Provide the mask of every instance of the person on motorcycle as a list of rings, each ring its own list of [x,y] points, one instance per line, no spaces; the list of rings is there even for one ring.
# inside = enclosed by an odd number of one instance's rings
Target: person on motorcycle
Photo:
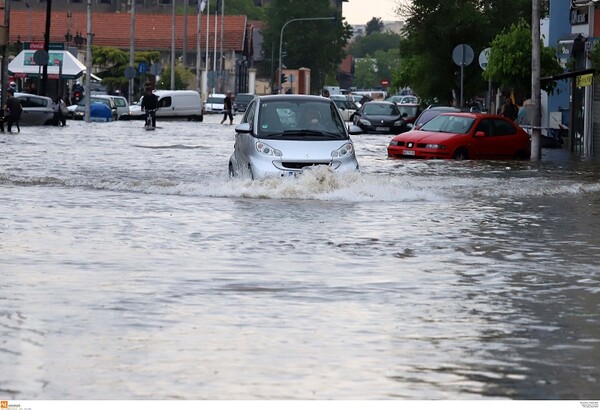
[[[152,92],[152,88],[150,86],[146,86],[146,91],[142,99],[141,106],[141,111],[147,113],[146,118],[146,127],[156,127],[156,111],[159,107],[158,106],[158,96]]]

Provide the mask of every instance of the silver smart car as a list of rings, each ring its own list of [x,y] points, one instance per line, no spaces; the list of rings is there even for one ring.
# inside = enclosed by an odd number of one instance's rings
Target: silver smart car
[[[247,176],[253,179],[260,179],[271,176],[295,176],[307,168],[321,165],[328,166],[336,172],[356,171],[359,167],[356,157],[353,143],[349,135],[361,134],[360,128],[354,125],[346,126],[334,102],[328,98],[305,95],[270,95],[256,97],[250,104],[236,130],[234,149],[229,161],[229,175],[234,176]]]

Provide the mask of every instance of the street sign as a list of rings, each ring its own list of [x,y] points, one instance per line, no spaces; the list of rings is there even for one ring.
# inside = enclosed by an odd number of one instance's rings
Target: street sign
[[[161,63],[155,63],[151,65],[150,70],[151,74],[152,74],[156,76],[160,75],[160,74],[162,71],[162,66],[159,64]]]
[[[453,50],[452,56],[454,63],[460,66],[462,65],[467,66],[471,64],[474,58],[474,52],[471,46],[467,44],[458,44]]]
[[[124,71],[124,76],[128,79],[130,80],[135,78],[136,76],[136,71],[134,67],[130,66],[128,66]]]
[[[380,82],[381,86],[386,87],[389,85],[389,80],[387,79],[382,79]]]
[[[593,82],[593,74],[589,73],[591,74],[587,74],[581,75],[576,77],[576,86],[579,88],[585,87],[587,86],[591,86]]]
[[[138,70],[140,74],[143,74],[147,72],[147,64],[144,62],[140,62],[139,65]]]
[[[453,49],[452,56],[454,63],[461,67],[461,80],[460,101],[460,105],[462,108],[464,101],[463,97],[464,87],[464,67],[469,65],[472,63],[474,56],[474,52],[471,46],[464,44],[459,44]]]
[[[40,65],[47,65],[49,61],[49,55],[46,51],[42,49],[43,50],[37,50],[33,55],[33,57],[35,64]]]
[[[488,47],[481,51],[478,58],[480,67],[484,70],[486,70],[491,52],[491,47]]]

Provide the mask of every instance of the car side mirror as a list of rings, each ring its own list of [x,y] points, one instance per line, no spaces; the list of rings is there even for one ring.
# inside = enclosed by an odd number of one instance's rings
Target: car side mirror
[[[250,123],[240,123],[242,124],[238,124],[235,128],[235,131],[238,133],[243,133],[241,134],[247,133],[251,133],[252,129],[252,127]]]
[[[482,138],[487,136],[487,134],[483,131],[476,131],[475,135],[473,135],[477,138]]]
[[[348,125],[348,131],[350,135],[355,135],[362,134],[362,129],[358,126],[353,124],[349,124],[351,125]]]

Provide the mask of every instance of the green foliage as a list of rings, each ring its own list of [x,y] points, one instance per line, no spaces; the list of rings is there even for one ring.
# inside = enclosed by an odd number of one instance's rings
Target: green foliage
[[[493,40],[487,68],[483,77],[493,80],[505,89],[513,89],[520,95],[526,95],[530,93],[531,87],[531,66],[532,60],[531,27],[526,21],[520,20]],[[561,73],[563,71],[560,65],[554,49],[546,47],[540,41],[541,49],[541,77],[549,76]],[[552,91],[554,84],[548,82],[545,86],[545,91]]]
[[[589,55],[592,63],[592,67],[596,69],[595,75],[596,77],[600,76],[600,47],[596,44],[592,49]]]
[[[311,69],[311,92],[317,92],[322,89],[327,75],[335,74],[339,65],[345,56],[344,48],[351,36],[351,27],[339,17],[335,20],[310,21],[304,20],[291,22],[285,27],[282,42],[282,64],[289,68],[298,68],[305,67]],[[267,25],[263,32],[263,50],[266,61],[264,64],[274,69],[279,66],[279,55],[280,33],[285,23],[293,19],[336,16],[336,12],[330,5],[329,1],[315,0],[305,0],[301,1],[287,0],[273,0],[266,9],[266,19]]]
[[[356,60],[355,65],[354,82],[354,86],[360,89],[368,89],[373,88],[379,86],[376,61],[370,58],[362,58]]]
[[[473,48],[475,56],[473,63],[464,68],[464,91],[465,101],[484,92],[487,88],[487,84],[482,75],[482,71],[477,62],[478,54],[490,45],[495,36],[520,18],[531,20],[531,0],[455,0],[451,1],[437,0],[413,0],[399,7],[401,14],[407,17],[404,30],[405,35],[400,45],[401,65],[395,70],[392,82],[393,87],[411,86],[423,99],[447,102],[453,90],[460,91],[460,67],[452,61],[452,50],[459,44],[468,44]]]
[[[188,89],[189,85],[195,80],[195,75],[191,72],[184,68],[182,64],[178,62],[175,66],[175,89],[179,90],[182,89]],[[156,89],[164,89],[166,90],[171,89],[171,67],[167,66],[163,71],[160,76],[159,80],[156,84]]]
[[[358,37],[350,44],[349,53],[356,58],[361,58],[370,55],[374,55],[379,50],[385,51],[392,50],[398,50],[401,40],[401,36],[398,34],[387,32],[385,33],[374,33],[370,35]]]
[[[124,74],[125,70],[129,65],[129,53],[114,47],[108,47],[92,46],[92,64],[100,70],[96,72],[102,79],[102,83],[110,90],[124,90],[128,88],[128,81]],[[160,62],[160,53],[157,51],[141,51],[134,54],[134,69],[138,70],[140,62],[147,62],[148,69],[152,63]],[[139,85],[133,88],[138,90],[140,81],[146,81],[139,76],[134,81]]]
[[[253,0],[225,0],[225,8],[224,13],[227,15],[246,15],[251,20],[264,20],[264,12],[262,8],[255,6]],[[210,8],[211,16],[215,14],[216,0],[210,0]],[[196,13],[196,6],[190,7],[188,9],[188,13]],[[221,10],[219,10],[220,15]]]
[[[366,35],[368,36],[374,33],[379,33],[383,32],[384,24],[381,18],[379,18],[373,17],[366,25]]]

